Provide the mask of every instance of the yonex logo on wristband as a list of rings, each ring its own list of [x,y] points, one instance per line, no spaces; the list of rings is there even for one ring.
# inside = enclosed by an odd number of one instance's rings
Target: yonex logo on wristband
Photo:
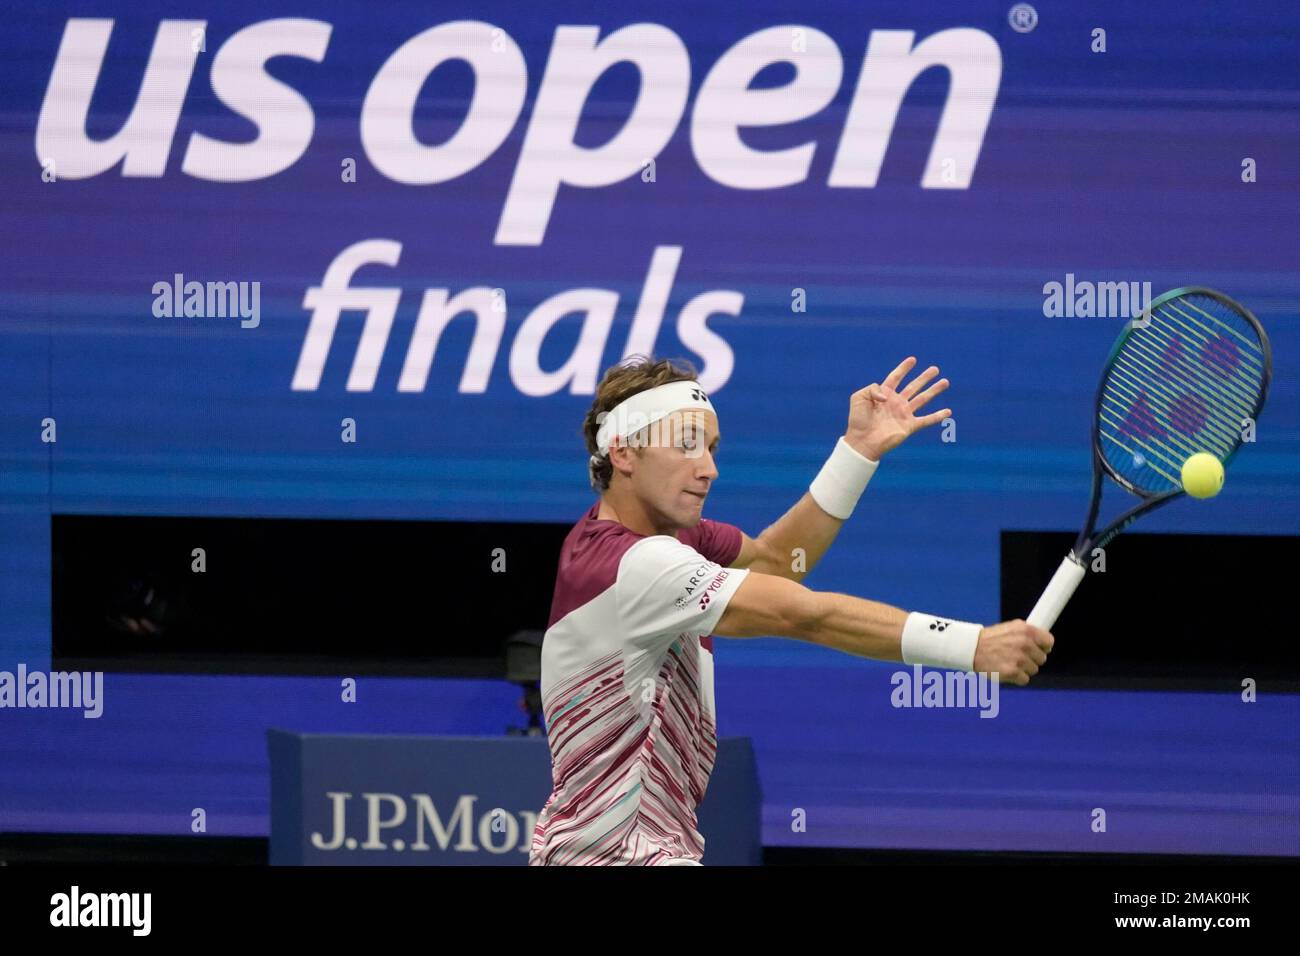
[[[905,663],[967,671],[973,670],[973,662],[981,625],[912,611],[906,619],[901,640],[902,657]]]

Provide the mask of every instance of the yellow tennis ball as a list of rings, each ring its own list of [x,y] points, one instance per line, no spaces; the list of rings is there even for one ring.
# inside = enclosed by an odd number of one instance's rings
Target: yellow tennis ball
[[[1221,462],[1211,454],[1204,452],[1191,455],[1182,465],[1181,478],[1183,488],[1188,495],[1200,499],[1210,498],[1218,494],[1224,483],[1224,471]]]

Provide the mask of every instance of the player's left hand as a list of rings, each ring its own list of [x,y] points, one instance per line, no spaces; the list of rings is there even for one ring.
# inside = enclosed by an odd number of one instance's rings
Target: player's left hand
[[[939,372],[938,366],[931,366],[902,388],[898,387],[916,364],[917,358],[909,355],[890,373],[883,383],[873,383],[851,395],[848,425],[844,438],[854,450],[875,461],[919,429],[938,423],[953,414],[948,407],[919,418],[915,413],[950,385],[946,377],[925,387]]]

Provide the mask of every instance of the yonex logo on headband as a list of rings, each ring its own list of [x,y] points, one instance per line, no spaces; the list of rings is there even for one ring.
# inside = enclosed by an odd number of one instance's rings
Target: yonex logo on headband
[[[649,426],[671,416],[688,415],[694,410],[713,410],[712,405],[698,381],[690,380],[669,383],[639,392],[621,402],[608,412],[597,415],[600,425],[597,436],[598,453],[593,460],[607,455],[610,446],[616,438],[627,439]]]

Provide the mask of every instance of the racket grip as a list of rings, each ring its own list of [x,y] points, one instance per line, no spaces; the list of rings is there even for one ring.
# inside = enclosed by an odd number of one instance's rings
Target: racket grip
[[[1070,553],[1065,557],[1027,619],[1028,623],[1045,630],[1051,629],[1086,573],[1086,568]]]

